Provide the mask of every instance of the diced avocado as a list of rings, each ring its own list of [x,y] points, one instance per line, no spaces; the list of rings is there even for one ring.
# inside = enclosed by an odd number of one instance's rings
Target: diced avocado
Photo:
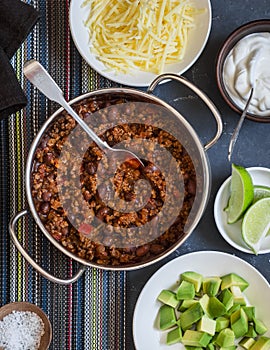
[[[218,334],[215,341],[218,346],[221,347],[229,347],[234,346],[235,338],[234,332],[229,328],[224,328],[226,329],[222,329]]]
[[[178,311],[182,312],[189,308],[191,306],[196,303],[198,303],[198,300],[192,299],[186,299],[188,300],[183,300],[181,304],[179,305],[178,310]]]
[[[258,335],[257,334],[255,330],[253,325],[251,324],[249,324],[248,327],[248,331],[245,335],[245,337],[254,338]]]
[[[210,341],[212,337],[209,334],[202,332],[194,330],[186,330],[182,338],[182,342],[185,346],[202,347],[206,347]]]
[[[239,343],[240,346],[247,350],[249,350],[251,346],[255,343],[255,339],[253,338],[248,337],[244,337],[244,339],[243,337]]]
[[[221,283],[221,278],[216,276],[212,276],[214,277],[208,277],[204,278],[202,283],[203,293],[204,293],[210,296],[215,296],[218,294]]]
[[[256,340],[254,344],[251,346],[250,350],[269,350],[270,348],[270,338],[265,336],[262,336]]]
[[[174,308],[168,305],[165,304],[160,307],[159,312],[160,322],[159,320],[160,329],[163,330],[167,329],[175,325],[176,323],[176,317]]]
[[[239,310],[241,308],[240,304],[235,304],[227,311],[226,315],[230,316],[231,314],[237,310]]]
[[[207,347],[207,350],[215,350],[215,344],[212,342],[211,342],[207,345],[206,349]]]
[[[204,313],[200,303],[193,304],[190,308],[183,312],[180,316],[180,320],[181,326],[183,330],[187,330],[189,328],[196,322],[200,320]]]
[[[192,271],[187,271],[183,273],[182,273],[180,277],[181,277],[181,280],[184,280],[188,282],[193,283],[193,284],[195,288],[195,292],[198,293],[200,290],[203,277],[202,275],[196,272]]]
[[[176,326],[179,326],[180,328],[181,324],[180,319],[181,318],[177,319],[176,324]]]
[[[232,329],[234,333],[236,338],[242,337],[243,336],[247,333],[248,329],[248,319],[246,314],[242,308],[240,308],[240,309],[231,314],[230,319],[231,325],[231,329]]]
[[[178,300],[193,299],[195,296],[195,288],[193,284],[189,282],[183,280],[180,284],[176,293],[176,296]]]
[[[230,291],[229,289],[225,289],[219,294],[218,298],[224,305],[227,311],[233,306],[234,300],[233,295]]]
[[[211,297],[209,297],[208,309],[208,313],[211,318],[215,318],[221,316],[223,316],[226,312],[227,311],[224,305],[217,297],[213,296]]]
[[[158,300],[165,304],[175,308],[178,304],[179,302],[180,301],[176,299],[176,294],[173,292],[169,290],[162,290],[158,296]]]
[[[239,286],[231,286],[230,289],[232,293],[233,297],[234,304],[246,305],[245,297],[244,296]]]
[[[212,337],[211,344],[212,342],[215,346],[216,344],[216,339],[219,333],[216,332],[214,336]]]
[[[203,297],[201,297],[199,301],[202,307],[205,314],[211,318],[215,318],[221,316],[222,316],[226,313],[226,309],[224,305],[218,298],[213,296],[211,297],[210,297],[206,294],[204,294]]]
[[[216,318],[216,332],[220,332],[221,330],[229,327],[230,322],[228,318],[223,316],[221,316]]]
[[[200,331],[205,332],[213,336],[215,334],[216,326],[216,321],[212,319],[205,315],[204,314],[197,324],[197,330]]]
[[[258,335],[262,335],[267,332],[268,329],[267,328],[262,321],[257,318],[254,317],[253,320],[254,328],[256,332]]]
[[[225,347],[220,347],[219,350],[236,350],[236,346],[234,344],[233,346]]]
[[[220,347],[219,350],[236,350],[237,347],[234,345],[233,346],[225,347]]]
[[[249,283],[244,279],[235,273],[231,273],[221,277],[222,281],[221,286],[221,290],[227,289],[231,287],[232,286],[239,286],[242,292],[243,291],[249,286]]]
[[[248,321],[253,321],[253,319],[255,316],[255,307],[253,306],[244,306],[242,307],[246,314],[248,318]]]
[[[206,294],[204,294],[199,300],[199,302],[205,314],[209,316],[208,307],[209,309],[209,303],[210,297]]]
[[[167,335],[166,343],[169,345],[174,344],[181,341],[182,337],[182,334],[181,327],[178,326],[178,327],[168,332]]]

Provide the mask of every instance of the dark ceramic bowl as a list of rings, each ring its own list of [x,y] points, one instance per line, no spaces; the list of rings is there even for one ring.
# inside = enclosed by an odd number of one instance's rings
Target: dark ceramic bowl
[[[216,72],[216,76],[218,87],[222,96],[226,102],[232,109],[240,114],[242,113],[242,109],[239,108],[234,102],[228,93],[225,86],[223,79],[223,71],[224,63],[227,57],[231,50],[236,44],[242,38],[253,33],[266,32],[270,32],[270,19],[262,19],[249,22],[241,26],[231,33],[225,41],[220,49],[217,57]],[[270,122],[270,116],[264,116],[256,115],[251,113],[247,113],[246,117],[251,120],[262,122]]]

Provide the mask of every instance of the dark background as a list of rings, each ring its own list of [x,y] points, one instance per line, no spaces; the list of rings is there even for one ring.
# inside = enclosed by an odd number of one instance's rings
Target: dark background
[[[144,285],[154,272],[160,267],[170,260],[186,253],[201,250],[212,250],[221,251],[233,254],[247,261],[262,273],[270,283],[270,253],[257,256],[241,252],[235,249],[226,242],[219,233],[216,227],[213,214],[213,207],[216,194],[223,181],[231,174],[231,165],[227,158],[229,141],[232,133],[239,119],[239,115],[228,107],[221,96],[216,83],[215,72],[217,54],[222,44],[230,33],[241,25],[253,20],[270,18],[270,0],[240,0],[228,1],[212,0],[212,26],[210,36],[206,47],[197,62],[183,75],[200,88],[211,98],[221,113],[223,121],[223,133],[220,139],[207,153],[209,159],[212,177],[212,184],[210,198],[205,212],[196,229],[183,245],[167,258],[151,266],[136,271],[128,272],[127,318],[128,322],[127,339],[127,350],[134,349],[132,338],[132,318],[136,301]],[[216,128],[215,122],[210,112],[192,91],[175,82],[170,82],[160,86],[155,90],[155,94],[177,109],[192,125],[204,144],[214,136]],[[270,167],[270,124],[254,122],[246,119],[240,132],[239,138],[236,144],[232,158],[232,162],[247,167],[255,166]]]

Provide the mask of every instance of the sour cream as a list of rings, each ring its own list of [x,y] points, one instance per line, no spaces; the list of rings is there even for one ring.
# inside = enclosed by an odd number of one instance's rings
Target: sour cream
[[[223,78],[226,89],[231,98],[238,107],[243,110],[249,96],[251,88],[254,88],[253,97],[248,112],[256,115],[265,116],[270,116],[270,33],[266,32],[251,34],[241,39],[232,49],[224,62],[223,73]]]

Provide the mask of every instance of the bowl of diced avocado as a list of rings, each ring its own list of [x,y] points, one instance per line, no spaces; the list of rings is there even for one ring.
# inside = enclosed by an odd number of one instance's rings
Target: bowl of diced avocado
[[[214,350],[221,349],[229,349],[233,350],[240,346],[246,350],[265,350],[270,348],[270,316],[264,301],[269,299],[270,293],[270,287],[268,282],[254,267],[238,257],[223,252],[207,251],[200,251],[183,255],[169,262],[157,271],[146,284],[141,293],[136,304],[133,321],[133,332],[136,349],[145,350],[150,348],[159,349],[169,349],[174,350],[183,348],[188,350],[201,349]],[[149,335],[147,339],[141,337],[144,331]],[[147,317],[143,311],[147,306],[148,310]],[[143,312],[144,322],[140,322]],[[261,295],[258,299],[258,290]]]

